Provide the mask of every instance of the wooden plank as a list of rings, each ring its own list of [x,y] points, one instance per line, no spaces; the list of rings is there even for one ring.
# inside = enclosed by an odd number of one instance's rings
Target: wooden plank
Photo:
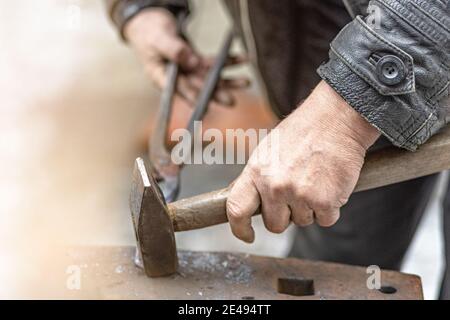
[[[407,151],[399,148],[391,147],[368,154],[357,185],[355,191],[362,191],[409,180],[450,169],[450,127],[447,127],[441,132],[437,134],[415,152]]]

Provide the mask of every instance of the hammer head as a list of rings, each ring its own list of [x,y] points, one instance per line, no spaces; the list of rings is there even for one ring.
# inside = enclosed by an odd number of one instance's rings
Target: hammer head
[[[136,263],[144,269],[147,276],[152,277],[166,276],[175,273],[178,267],[178,263],[174,231],[173,224],[164,198],[154,178],[148,174],[143,159],[138,158],[135,163],[132,186],[130,197],[130,207],[137,243]]]

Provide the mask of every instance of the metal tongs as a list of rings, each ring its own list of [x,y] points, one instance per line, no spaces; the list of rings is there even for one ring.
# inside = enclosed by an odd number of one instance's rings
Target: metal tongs
[[[169,62],[167,66],[167,83],[162,93],[159,109],[156,118],[156,125],[150,141],[149,151],[149,155],[152,171],[164,196],[166,203],[174,202],[178,197],[180,185],[180,173],[182,166],[174,163],[171,158],[171,154],[167,147],[166,140],[169,123],[171,117],[173,100],[176,91],[178,75],[180,71],[180,67],[174,62]],[[196,121],[202,120],[207,111],[208,105],[212,97],[220,79],[221,73],[227,61],[231,45],[234,37],[233,32],[229,31],[227,35],[216,59],[206,78],[204,86],[199,95],[192,114],[187,126],[190,135],[194,140],[194,126]],[[178,19],[179,32],[180,31],[184,18],[182,17]]]

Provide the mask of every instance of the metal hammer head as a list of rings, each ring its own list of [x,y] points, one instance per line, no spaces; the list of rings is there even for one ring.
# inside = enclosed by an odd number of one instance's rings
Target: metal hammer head
[[[154,178],[148,174],[143,159],[138,158],[135,163],[132,186],[130,197],[130,207],[137,243],[137,264],[144,268],[146,274],[150,277],[157,277],[170,275],[176,272],[178,265],[177,253],[175,239],[173,224],[164,198]]]

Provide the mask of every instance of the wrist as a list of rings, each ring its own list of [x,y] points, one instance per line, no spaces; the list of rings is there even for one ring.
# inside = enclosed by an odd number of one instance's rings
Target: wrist
[[[354,141],[366,151],[372,145],[373,145],[380,136],[380,132],[347,103],[335,90],[324,81],[322,80],[311,95],[314,107],[316,109],[318,117],[317,122],[326,129],[330,130],[340,137]]]

